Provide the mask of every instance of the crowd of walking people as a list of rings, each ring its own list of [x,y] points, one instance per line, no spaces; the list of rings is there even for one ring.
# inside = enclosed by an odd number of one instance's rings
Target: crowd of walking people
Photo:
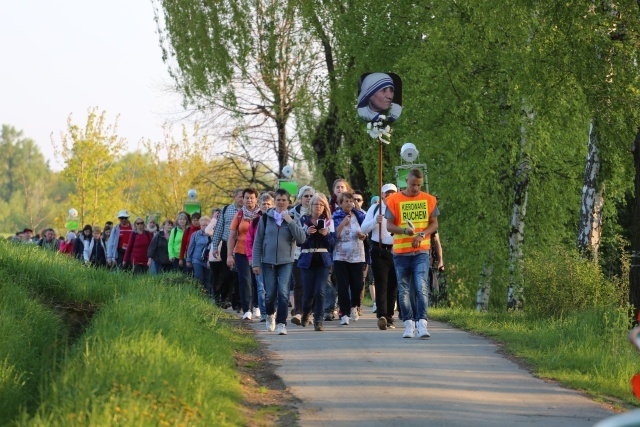
[[[87,225],[77,234],[71,230],[66,237],[57,238],[53,229],[45,229],[41,236],[34,237],[32,230],[26,229],[16,234],[15,241],[36,244],[47,250],[63,252],[90,266],[129,270],[134,274],[157,274],[179,272],[192,276],[201,283],[206,294],[223,309],[231,308],[241,313],[243,322],[264,321],[267,330],[286,336],[287,320],[302,327],[313,325],[314,331],[324,331],[324,322],[337,320],[345,326],[358,321],[362,313],[362,302],[367,281],[379,330],[395,329],[396,310],[405,328],[403,338],[430,338],[427,328],[430,257],[432,251],[437,254],[437,268],[443,270],[442,250],[437,235],[439,209],[435,197],[422,191],[423,176],[419,169],[412,169],[407,177],[407,187],[399,192],[394,184],[384,184],[381,197],[373,197],[366,212],[362,193],[352,190],[345,179],[335,180],[330,198],[308,186],[301,187],[293,202],[285,188],[260,194],[253,188],[235,189],[233,204],[211,210],[211,216],[181,212],[174,219],[166,219],[159,225],[155,216],[137,217],[132,223],[127,209],[118,213],[118,223],[107,222],[104,227]]]

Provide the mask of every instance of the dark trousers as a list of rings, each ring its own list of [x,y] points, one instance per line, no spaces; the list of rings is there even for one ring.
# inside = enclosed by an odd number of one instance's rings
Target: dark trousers
[[[314,322],[318,323],[323,321],[325,290],[326,283],[329,275],[330,267],[322,267],[303,269],[299,269],[301,276],[303,288],[303,297],[302,314],[303,318],[308,316],[313,312],[314,318]]]
[[[297,262],[294,262],[292,273],[292,285],[294,300],[293,315],[302,314],[303,312],[303,300],[304,288],[303,281],[301,273],[301,269],[297,267]]]
[[[179,264],[179,260],[178,258],[174,258],[171,265],[172,267],[172,271],[179,272],[183,272],[183,266],[182,268]]]
[[[219,298],[221,302],[227,301],[231,303],[234,308],[240,306],[238,292],[237,293],[238,285],[238,276],[236,271],[232,271],[227,265],[226,262],[228,251],[227,246],[227,242],[223,241],[220,253],[222,261],[219,263],[222,264],[219,276]]]
[[[340,308],[343,316],[349,316],[352,307],[357,307],[360,302],[360,296],[363,286],[363,262],[354,263],[350,263],[343,261],[334,261],[334,271],[338,281],[338,299]]]
[[[253,276],[252,270],[247,257],[245,254],[238,254],[237,252],[234,256],[235,264],[238,275],[239,287],[240,305],[243,312],[250,312],[253,306],[253,291],[255,278]]]
[[[221,285],[220,280],[221,274],[223,269],[224,261],[218,262],[209,262],[211,274],[211,289],[213,289],[215,299],[217,303],[221,303],[224,301],[221,297],[220,291]]]
[[[393,317],[395,304],[397,297],[398,286],[393,259],[393,254],[388,250],[381,248],[374,242],[371,253],[372,262],[371,267],[373,273],[376,293],[376,305],[377,309],[376,313],[378,318],[384,317],[388,320]]]
[[[150,267],[146,264],[135,264],[133,267],[133,274],[136,275],[141,274],[145,274],[148,272],[149,268]]]

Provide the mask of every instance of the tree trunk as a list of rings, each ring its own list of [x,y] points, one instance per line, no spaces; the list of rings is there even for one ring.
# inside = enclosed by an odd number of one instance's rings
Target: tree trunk
[[[639,130],[633,143],[632,149],[634,161],[635,173],[634,186],[635,190],[633,204],[633,219],[631,229],[631,263],[629,277],[629,302],[634,308],[634,318],[637,318],[638,311],[640,308],[640,130]]]
[[[477,296],[477,300],[476,311],[485,311],[489,309],[490,287],[492,278],[493,268],[491,264],[488,262],[483,265],[482,273],[481,271],[478,293]]]
[[[514,200],[510,230],[509,237],[510,261],[509,269],[510,277],[510,282],[508,290],[508,309],[520,309],[524,301],[523,296],[524,291],[523,286],[522,274],[523,254],[523,244],[528,194],[529,176],[531,168],[531,164],[527,149],[527,142],[526,131],[528,123],[534,119],[535,113],[529,111],[525,104],[524,110],[525,116],[521,131],[519,164],[515,172],[514,193]]]
[[[604,184],[598,186],[597,180],[600,169],[599,148],[599,142],[598,122],[596,117],[591,120],[588,142],[588,151],[585,169],[584,181],[580,213],[580,219],[578,231],[577,246],[578,250],[585,256],[597,260],[602,228],[602,213],[604,189]]]

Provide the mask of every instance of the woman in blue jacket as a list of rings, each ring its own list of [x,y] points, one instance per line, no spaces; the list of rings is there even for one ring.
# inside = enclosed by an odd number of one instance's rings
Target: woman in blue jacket
[[[331,213],[328,201],[322,193],[317,193],[311,198],[309,214],[300,218],[301,225],[307,236],[306,240],[301,246],[301,253],[297,264],[302,276],[303,294],[303,312],[301,322],[302,327],[308,325],[311,312],[313,312],[315,331],[324,331],[323,322],[325,296],[324,291],[331,265],[333,265],[332,253],[336,240],[334,225],[331,219]]]

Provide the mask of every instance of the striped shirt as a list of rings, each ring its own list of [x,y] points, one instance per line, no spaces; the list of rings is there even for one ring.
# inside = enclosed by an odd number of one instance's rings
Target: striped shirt
[[[227,241],[229,236],[231,223],[239,210],[235,204],[231,204],[223,209],[225,211],[224,214],[219,217],[216,225],[214,231],[212,239],[212,247],[217,248],[220,242],[220,240]]]

